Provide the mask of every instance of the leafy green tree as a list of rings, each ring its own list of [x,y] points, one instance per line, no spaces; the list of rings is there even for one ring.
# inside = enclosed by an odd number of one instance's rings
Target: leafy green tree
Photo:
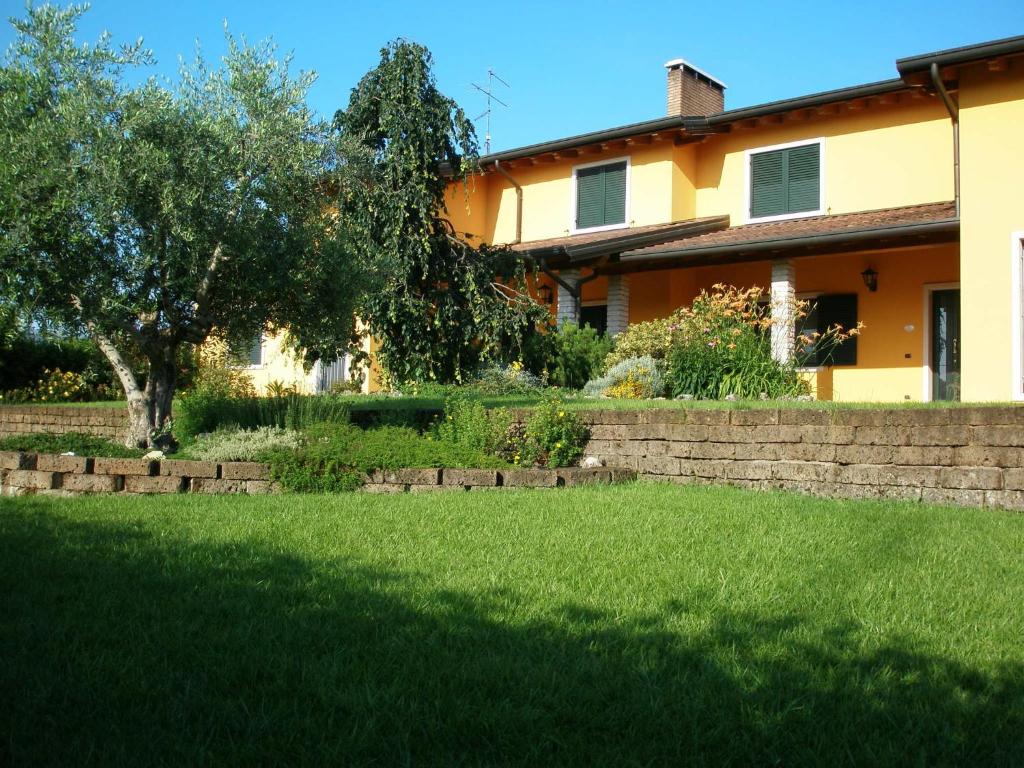
[[[362,145],[372,156],[370,181],[345,187],[342,208],[362,253],[384,281],[384,288],[366,295],[359,312],[380,342],[378,359],[392,381],[459,381],[485,360],[516,353],[521,340],[547,315],[523,290],[526,275],[522,266],[507,249],[471,245],[446,219],[445,192],[452,179],[463,179],[476,166],[477,146],[473,126],[456,102],[439,91],[431,71],[432,57],[424,46],[397,40],[381,50],[380,64],[364,76],[352,92],[348,107],[334,117],[347,138]]]
[[[288,329],[290,342],[310,360],[340,353],[351,339],[354,306],[364,272],[345,244],[336,209],[327,203],[341,165],[338,131],[313,116],[305,101],[314,74],[293,75],[270,43],[253,46],[226,33],[229,50],[220,68],[211,69],[198,55],[173,85],[150,80],[134,87],[126,84],[126,72],[151,60],[140,44],[116,48],[106,34],[94,45],[78,45],[73,36],[83,9],[42,6],[13,22],[18,34],[0,72],[0,270],[11,282],[6,293],[27,306],[44,309],[62,322],[86,327],[114,369],[127,397],[132,424],[128,443],[149,444],[171,417],[177,353],[182,344],[201,344],[215,328],[235,340],[250,338],[268,324]],[[144,360],[146,376],[137,378],[127,360]]]

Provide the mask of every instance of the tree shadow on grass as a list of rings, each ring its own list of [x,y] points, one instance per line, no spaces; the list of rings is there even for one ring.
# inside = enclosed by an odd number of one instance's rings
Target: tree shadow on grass
[[[549,621],[514,620],[519,594],[508,586],[489,594],[461,594],[435,588],[427,575],[383,571],[345,560],[310,562],[248,543],[198,544],[155,536],[142,525],[71,522],[40,504],[0,518],[0,760],[12,764],[455,764],[622,765],[737,764],[1019,764],[1024,754],[1024,666],[982,671],[894,645],[865,651],[857,630],[794,615],[772,616],[722,611],[700,593],[628,622],[582,606],[567,605]]]

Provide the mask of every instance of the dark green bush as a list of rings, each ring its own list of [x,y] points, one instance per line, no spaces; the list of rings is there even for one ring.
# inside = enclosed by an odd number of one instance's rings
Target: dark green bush
[[[175,413],[175,432],[186,438],[230,426],[235,426],[245,429],[267,426],[292,429],[301,429],[314,423],[325,422],[347,423],[349,419],[349,399],[344,396],[291,394],[281,397],[232,397],[215,388],[197,386],[180,397]]]
[[[349,424],[328,422],[313,425],[306,430],[306,445],[297,451],[271,451],[262,458],[271,464],[272,477],[289,490],[300,492],[330,492],[354,490],[362,484],[367,474],[373,470],[426,467],[500,467],[506,465],[499,458],[485,454],[465,445],[435,439],[407,427],[381,427],[364,430]]]
[[[143,452],[103,438],[86,434],[70,432],[61,434],[51,433],[34,433],[9,437],[0,439],[0,450],[56,454],[71,452],[79,456],[122,458],[131,458],[143,456]]]
[[[605,358],[615,345],[611,338],[600,334],[589,326],[581,328],[571,323],[566,323],[560,330],[551,333],[552,341],[551,357],[548,366],[548,380],[551,385],[569,389],[582,389],[587,382],[601,373]]]

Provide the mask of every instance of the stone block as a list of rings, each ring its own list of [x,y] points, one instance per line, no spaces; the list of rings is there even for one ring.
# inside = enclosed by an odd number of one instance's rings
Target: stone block
[[[983,425],[1024,425],[1024,409],[1020,406],[974,406],[972,407],[957,407],[948,409],[951,424]]]
[[[98,457],[94,459],[93,470],[94,474],[137,476],[153,476],[157,474],[159,467],[159,462],[145,459],[122,459]]]
[[[772,408],[765,408],[763,409],[738,409],[730,411],[730,423],[734,425],[745,426],[778,425],[780,422],[780,414],[778,409]]]
[[[868,427],[883,427],[887,422],[887,411],[879,409],[848,409],[844,408],[832,411],[833,423],[839,426]]]
[[[123,490],[123,477],[118,475],[72,474],[64,474],[62,486],[66,490],[77,493],[104,493],[117,492]]]
[[[884,464],[891,463],[894,452],[894,448],[890,446],[842,445],[835,447],[834,460],[841,464]]]
[[[562,468],[557,470],[558,482],[560,486],[570,487],[597,484],[609,484],[611,481],[611,472],[605,468]]]
[[[13,469],[8,471],[5,483],[9,486],[31,490],[44,490],[61,488],[62,473],[45,471],[18,469]]]
[[[1020,468],[1007,468],[1002,471],[1002,488],[1008,490],[1024,490],[1024,469]]]
[[[972,437],[970,441],[972,445],[1018,447],[1024,446],[1024,426],[978,426],[970,427]]]
[[[772,478],[772,470],[773,462],[765,461],[735,461],[730,463],[726,470],[726,477],[732,480],[766,480]]]
[[[654,439],[655,441],[668,439],[673,428],[678,425],[673,425],[662,423],[653,423],[638,425],[632,430],[632,435],[633,439],[649,441]]]
[[[708,440],[713,442],[724,443],[754,442],[760,440],[755,429],[756,428],[731,426],[713,426],[708,428]]]
[[[433,492],[437,491],[441,492],[464,491],[465,489],[461,486],[447,486],[438,484],[430,485],[409,484],[407,487],[408,493],[418,493]]]
[[[0,468],[10,470],[31,470],[36,468],[37,455],[33,453],[25,453],[17,451],[0,451]]]
[[[730,411],[723,409],[690,408],[686,410],[687,416],[686,424],[694,425],[724,425],[730,423]]]
[[[637,472],[634,470],[621,467],[608,467],[609,474],[611,483],[618,483],[635,481],[637,478]]]
[[[671,441],[666,443],[666,455],[677,458],[691,458],[694,443],[679,441]]]
[[[184,460],[164,460],[160,462],[159,473],[164,476],[182,476],[192,478],[217,478],[219,470],[217,462]]]
[[[268,464],[256,462],[230,462],[221,464],[221,478],[231,480],[268,480],[270,477],[270,467]]]
[[[951,425],[947,426],[929,426],[913,427],[908,435],[909,439],[904,445],[927,446],[963,446],[969,444],[972,440],[972,428],[962,425]],[[1022,435],[1024,435],[1024,429],[1022,429]]]
[[[904,427],[866,426],[858,426],[855,432],[854,443],[858,445],[881,445],[886,446],[909,445],[911,441],[912,430]]]
[[[403,484],[377,483],[375,484],[367,484],[362,487],[362,490],[367,493],[382,494],[390,494],[403,493],[407,491],[407,487]]]
[[[989,506],[1003,509],[1024,510],[1024,490],[994,490],[986,491],[984,495],[986,506]]]
[[[51,454],[38,454],[36,461],[36,470],[66,473],[87,474],[92,472],[94,460],[88,457],[55,455]]]
[[[514,487],[556,487],[558,475],[555,471],[544,469],[527,469],[513,469],[501,471],[503,486]]]
[[[230,480],[211,478],[193,477],[190,482],[190,491],[194,493],[207,494],[237,494],[245,492],[245,482],[260,482],[256,481]]]
[[[736,448],[735,444],[729,443],[720,443],[708,442],[704,443],[691,444],[690,449],[690,458],[695,460],[714,459],[734,459]]]
[[[836,426],[807,425],[800,427],[800,442],[815,444],[848,445],[854,443],[856,428],[849,426]]]
[[[676,424],[670,426],[667,439],[675,441],[698,442],[706,441],[708,438],[708,432],[706,427],[701,425],[683,424]]]
[[[680,472],[680,459],[673,457],[661,456],[640,457],[637,466],[637,471],[644,474],[667,475],[678,475]]]
[[[723,479],[728,476],[728,468],[734,462],[726,460],[689,460],[691,461],[680,461],[680,474],[692,474],[696,476],[717,479]]]
[[[831,462],[836,460],[838,448],[846,447],[827,444],[820,444],[802,443],[800,444],[787,444],[780,447],[779,458],[784,460],[797,461],[816,461]]]
[[[824,409],[810,408],[788,408],[784,407],[780,409],[779,418],[779,423],[785,425],[817,425],[822,426],[830,424],[832,419],[830,411]]]
[[[940,483],[942,487],[953,489],[998,490],[1002,488],[1003,471],[995,467],[944,467],[940,473]]]
[[[780,461],[773,464],[772,471],[772,477],[778,480],[808,482],[818,482],[825,481],[833,470],[835,465],[826,462],[804,461]]]
[[[892,409],[887,412],[887,423],[892,426],[909,426],[914,427],[950,425],[950,409],[946,408],[923,409],[919,408],[908,408],[906,409]]]
[[[1024,467],[1024,448],[1016,447],[997,447],[974,445],[958,447],[953,449],[953,464],[960,466],[995,466],[1009,468]]]
[[[251,495],[262,495],[278,493],[282,490],[279,483],[267,480],[249,480],[242,481],[244,492]]]
[[[785,444],[773,443],[749,443],[747,444],[736,444],[734,447],[734,458],[738,461],[751,461],[755,460],[768,461],[773,461],[778,460],[780,456],[785,450],[787,446]]]
[[[479,469],[447,469],[442,470],[442,484],[449,486],[461,486],[466,487],[473,486],[494,487],[498,485],[499,476],[497,470]]]
[[[986,494],[992,491],[939,488],[922,488],[921,501],[925,503],[960,506],[984,506]]]
[[[384,470],[381,474],[381,482],[385,483],[394,484],[439,485],[441,481],[441,470],[437,468],[405,468],[394,470]]]
[[[915,465],[948,466],[954,464],[954,454],[955,448],[948,446],[901,446],[893,448],[891,459],[892,463],[904,465]]]
[[[154,476],[150,477],[137,475],[124,475],[124,490],[128,493],[151,494],[172,494],[181,492],[184,488],[185,478],[178,476]]]

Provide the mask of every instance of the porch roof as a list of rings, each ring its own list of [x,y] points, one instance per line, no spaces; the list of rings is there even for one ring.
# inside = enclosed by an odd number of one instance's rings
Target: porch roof
[[[530,258],[550,260],[552,265],[565,266],[569,264],[584,263],[612,255],[669,241],[678,241],[682,238],[694,236],[728,227],[729,217],[724,215],[685,220],[668,223],[590,232],[519,243],[511,246],[512,250]]]
[[[959,225],[954,202],[948,201],[852,213],[806,217],[723,228],[623,252],[615,261],[601,266],[598,271],[605,273],[628,272],[768,259],[786,256],[803,256],[866,250],[877,250],[940,242],[956,242],[959,238]]]

